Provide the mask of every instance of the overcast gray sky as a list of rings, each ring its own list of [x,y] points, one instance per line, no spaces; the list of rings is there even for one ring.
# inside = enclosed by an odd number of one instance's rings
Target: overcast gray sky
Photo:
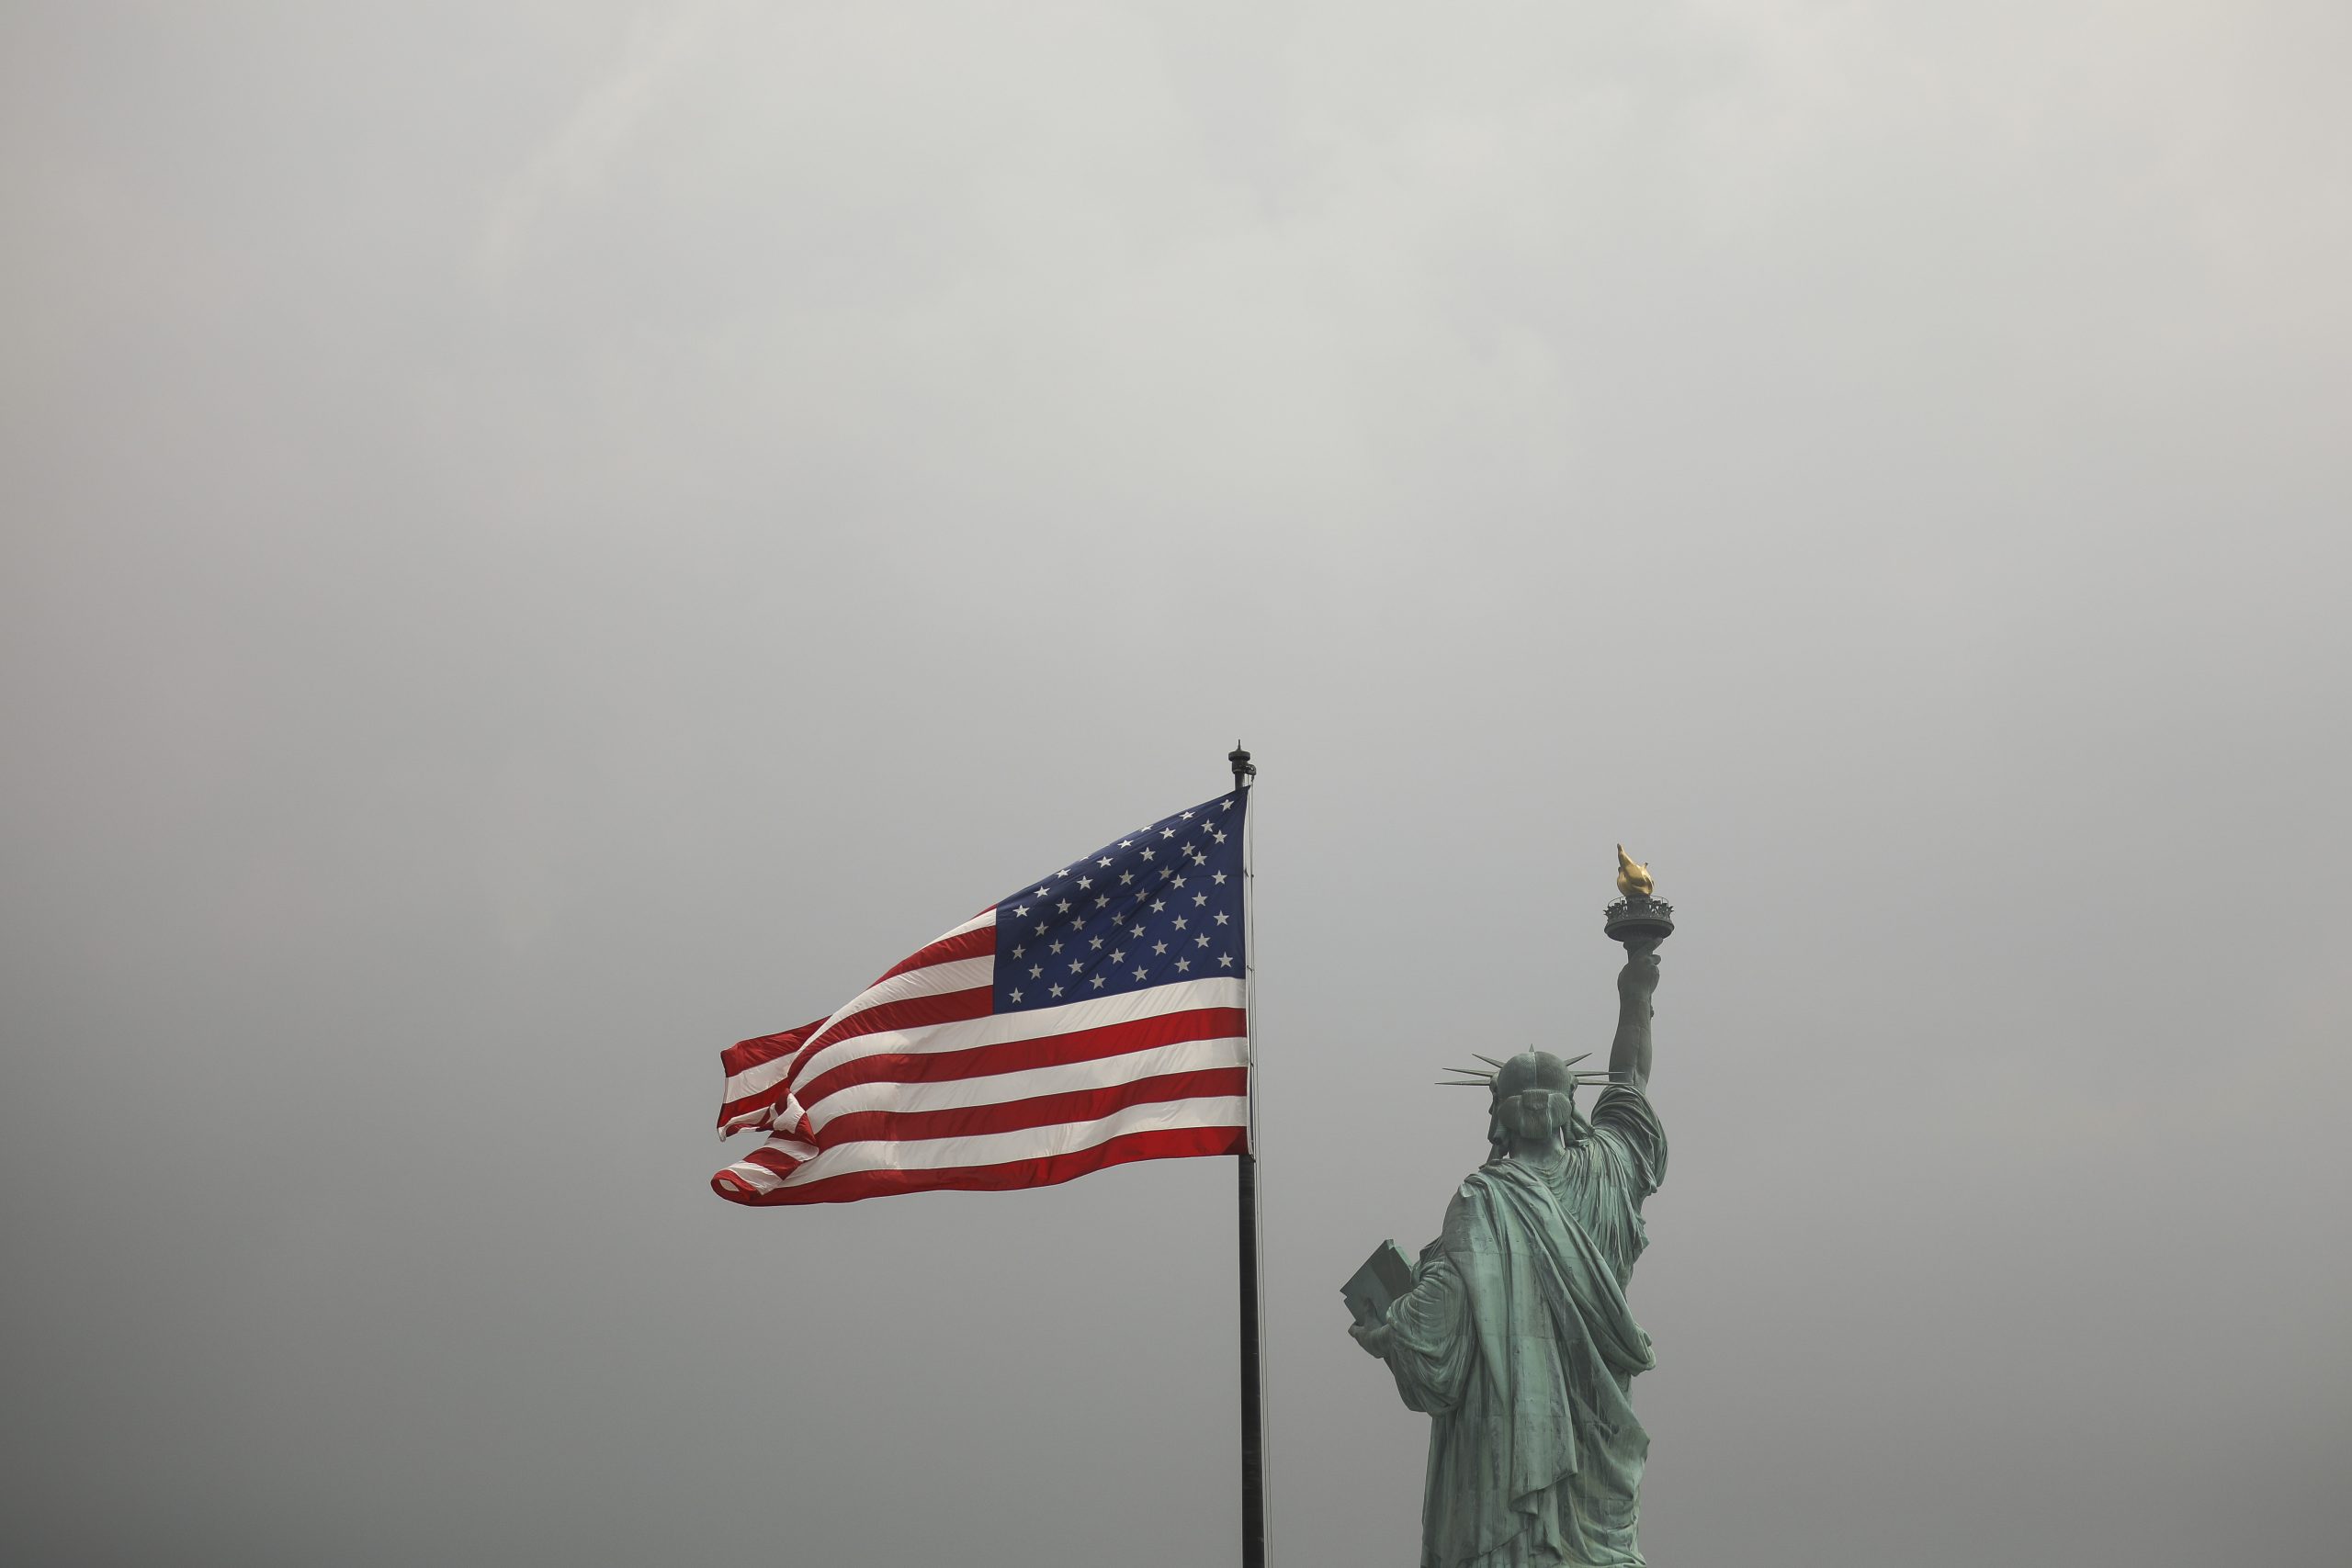
[[[1410,1562],[1427,1427],[1347,1338],[1336,1286],[1382,1237],[1419,1247],[1483,1145],[1478,1110],[1428,1085],[1468,1052],[1605,1045],[1616,950],[1598,930],[1617,839],[1648,860],[1685,922],[1665,952],[1655,1091],[1674,1154],[1631,1297],[1661,1357],[1635,1400],[1655,1438],[1643,1533],[1659,1564],[2322,1568],[2350,1557],[2352,832],[2346,829],[2352,392],[2352,9],[2290,3],[1250,5],[8,5],[0,24],[2,919],[0,1555],[39,1564],[1204,1564],[1238,1555],[1230,1166],[1143,1164],[1051,1190],[752,1213],[710,1195],[720,1046],[816,1015],[1022,877],[1218,788],[1237,734],[1260,754],[1257,903],[1276,1562]]]

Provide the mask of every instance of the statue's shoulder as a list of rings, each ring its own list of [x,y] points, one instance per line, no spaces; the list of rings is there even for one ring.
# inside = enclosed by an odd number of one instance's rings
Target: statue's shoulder
[[[1502,1168],[1489,1165],[1473,1170],[1459,1182],[1448,1206],[1449,1223],[1454,1216],[1468,1213],[1476,1213],[1487,1207],[1496,1190],[1496,1172]]]
[[[1465,1204],[1485,1205],[1490,1203],[1505,1190],[1515,1187],[1523,1189],[1540,1186],[1542,1180],[1524,1167],[1510,1161],[1501,1161],[1482,1166],[1466,1176],[1458,1186],[1454,1201],[1456,1207]]]
[[[1485,1238],[1491,1230],[1494,1207],[1491,1168],[1482,1168],[1464,1178],[1448,1201],[1436,1248],[1451,1253],[1488,1250],[1492,1244]]]
[[[1448,1252],[1482,1253],[1503,1249],[1502,1234],[1519,1229],[1535,1205],[1548,1204],[1552,1194],[1543,1177],[1523,1166],[1507,1161],[1482,1166],[1461,1180],[1446,1212],[1442,1244]]]
[[[1457,1189],[1457,1197],[1486,1193],[1492,1190],[1501,1173],[1513,1168],[1508,1161],[1487,1164],[1476,1168],[1464,1178]]]

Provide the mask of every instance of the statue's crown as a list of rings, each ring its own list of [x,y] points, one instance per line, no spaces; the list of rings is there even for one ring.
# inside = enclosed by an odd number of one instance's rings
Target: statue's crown
[[[1590,1052],[1566,1058],[1532,1048],[1506,1061],[1474,1053],[1477,1060],[1487,1065],[1483,1068],[1447,1068],[1460,1077],[1439,1082],[1456,1087],[1484,1087],[1498,1097],[1522,1092],[1531,1088],[1546,1088],[1571,1094],[1580,1086],[1603,1086],[1615,1081],[1608,1072],[1574,1071],[1575,1064],[1589,1057]]]
[[[1576,1080],[1571,1068],[1558,1057],[1549,1053],[1532,1050],[1512,1056],[1498,1072],[1494,1081],[1495,1092],[1499,1096],[1512,1095],[1536,1089],[1546,1089],[1563,1092],[1573,1092]]]

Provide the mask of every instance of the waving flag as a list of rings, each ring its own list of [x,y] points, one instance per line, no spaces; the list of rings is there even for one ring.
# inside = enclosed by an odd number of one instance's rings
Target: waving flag
[[[1126,1160],[1247,1153],[1249,1102],[1243,832],[1248,794],[1237,791],[1135,830],[1032,882],[899,962],[834,1013],[799,1028],[741,1042],[725,1051],[721,1135],[763,1130],[767,1142],[712,1179],[719,1196],[752,1206],[832,1202],[926,1189],[996,1190],[1054,1184]]]

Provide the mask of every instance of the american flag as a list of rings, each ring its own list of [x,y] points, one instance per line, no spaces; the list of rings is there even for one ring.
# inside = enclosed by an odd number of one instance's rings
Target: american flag
[[[926,1189],[998,1190],[1054,1184],[1126,1160],[1244,1153],[1249,1119],[1243,824],[1248,794],[1238,790],[1132,831],[1035,880],[920,949],[827,1018],[727,1048],[720,1134],[763,1130],[766,1143],[711,1179],[719,1196],[752,1206],[843,1201]]]

